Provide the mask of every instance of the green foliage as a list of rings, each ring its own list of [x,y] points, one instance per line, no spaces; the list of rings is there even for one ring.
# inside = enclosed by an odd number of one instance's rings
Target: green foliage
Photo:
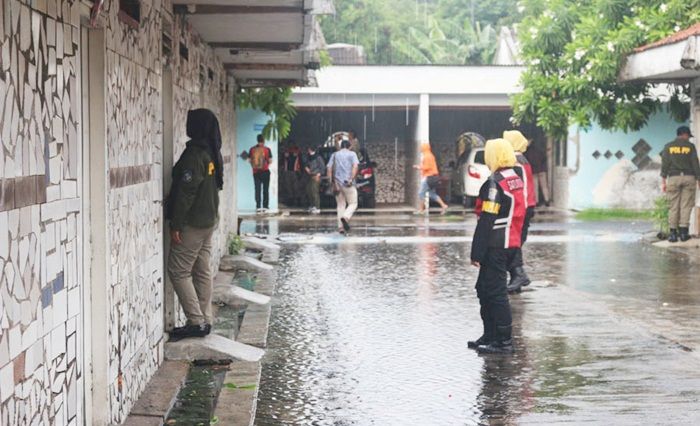
[[[612,208],[608,209],[598,208],[590,208],[578,212],[575,217],[579,220],[588,221],[624,220],[648,220],[653,218],[653,210],[635,210],[620,208]]]
[[[668,104],[670,112],[679,122],[688,117],[687,86],[677,86],[669,99],[659,99],[652,94],[653,85],[641,83],[618,83],[618,75],[625,56],[638,46],[660,39],[700,21],[700,0],[523,0],[520,4],[524,17],[518,29],[523,59],[527,67],[522,79],[524,90],[512,98],[515,122],[535,122],[552,137],[564,138],[571,123],[587,128],[595,121],[604,129],[637,130],[644,126],[651,114]]]
[[[237,108],[242,109],[250,108],[259,110],[268,115],[269,120],[262,132],[263,136],[267,139],[283,139],[288,135],[291,129],[291,121],[296,115],[296,110],[291,99],[292,89],[288,87],[275,87],[273,88],[244,88],[235,98]]]
[[[652,213],[652,217],[655,224],[659,228],[660,233],[664,234],[668,234],[669,230],[668,218],[669,212],[669,206],[668,201],[666,196],[660,196],[655,200],[654,205],[654,209]]]
[[[438,1],[424,0],[336,0],[336,15],[322,18],[322,28],[328,43],[349,43],[363,46],[370,64],[481,64],[490,63],[496,48],[498,23],[512,23],[517,15],[515,0],[493,0],[485,2],[458,0],[442,0]]]
[[[230,255],[238,255],[243,250],[244,246],[243,241],[239,235],[229,234],[228,251]]]
[[[229,389],[249,390],[253,390],[257,387],[256,384],[237,385],[237,384],[230,382],[229,383],[225,383],[224,386]]]

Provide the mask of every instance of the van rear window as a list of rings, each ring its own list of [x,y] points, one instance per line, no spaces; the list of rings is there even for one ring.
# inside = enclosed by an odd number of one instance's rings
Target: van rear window
[[[484,151],[482,150],[475,152],[474,163],[479,164],[485,164],[484,153]]]

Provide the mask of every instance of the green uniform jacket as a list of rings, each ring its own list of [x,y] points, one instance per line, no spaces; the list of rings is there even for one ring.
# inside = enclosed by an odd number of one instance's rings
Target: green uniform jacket
[[[215,175],[215,167],[204,141],[191,140],[187,143],[187,147],[173,168],[172,173],[173,180],[168,209],[171,230],[182,230],[185,225],[197,228],[209,228],[215,226],[218,220],[218,214],[219,198]]]
[[[665,145],[661,154],[662,159],[661,176],[665,178],[667,177],[681,174],[694,176],[700,180],[700,166],[695,146],[691,142],[679,139],[675,140]]]

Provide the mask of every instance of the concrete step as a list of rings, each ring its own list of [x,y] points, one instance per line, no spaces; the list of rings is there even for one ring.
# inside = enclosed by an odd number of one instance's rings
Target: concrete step
[[[216,285],[213,290],[212,299],[213,303],[222,303],[231,306],[235,306],[243,304],[246,302],[263,305],[268,304],[271,300],[269,296],[264,295],[230,284],[226,284],[222,285]]]
[[[253,236],[247,236],[243,237],[243,241],[246,247],[257,250],[261,251],[263,255],[262,261],[276,264],[279,260],[279,256],[281,248],[280,246],[268,240],[260,238]]]
[[[129,414],[124,424],[126,426],[138,426],[163,425],[168,414],[175,402],[178,394],[186,379],[189,369],[189,363],[182,361],[173,361],[169,360],[164,362],[149,382],[139,398],[134,405]]]
[[[240,269],[252,271],[271,271],[274,267],[251,257],[243,255],[227,255],[222,258],[220,264],[220,270],[227,272],[235,271]]]
[[[165,343],[165,358],[169,360],[178,360],[191,361],[200,360],[223,361],[241,360],[246,361],[258,361],[264,354],[264,350],[253,346],[234,341],[225,337],[214,334],[211,334],[203,338],[188,338],[175,342],[169,342]]]

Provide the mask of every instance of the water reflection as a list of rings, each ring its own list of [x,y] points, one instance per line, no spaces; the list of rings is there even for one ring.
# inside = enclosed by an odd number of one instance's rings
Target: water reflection
[[[552,281],[551,287],[535,285],[512,300],[517,353],[512,357],[481,357],[466,348],[466,340],[482,333],[474,287],[477,270],[468,265],[469,244],[430,242],[413,244],[284,245],[258,402],[257,425],[432,425],[499,424],[600,421],[598,410],[619,420],[611,423],[658,422],[675,412],[671,401],[690,413],[700,415],[700,407],[691,407],[700,397],[700,373],[682,368],[689,363],[684,353],[647,334],[638,334],[627,323],[611,320],[611,310],[622,312],[616,302],[634,300],[640,303],[636,310],[649,309],[644,303],[660,299],[696,307],[700,297],[688,281],[670,277],[671,271],[684,266],[697,274],[697,267],[637,244],[621,243],[579,243],[529,244],[526,255],[531,276],[538,281]],[[433,235],[428,228],[401,232],[422,236]],[[376,232],[368,227],[361,232]]]

